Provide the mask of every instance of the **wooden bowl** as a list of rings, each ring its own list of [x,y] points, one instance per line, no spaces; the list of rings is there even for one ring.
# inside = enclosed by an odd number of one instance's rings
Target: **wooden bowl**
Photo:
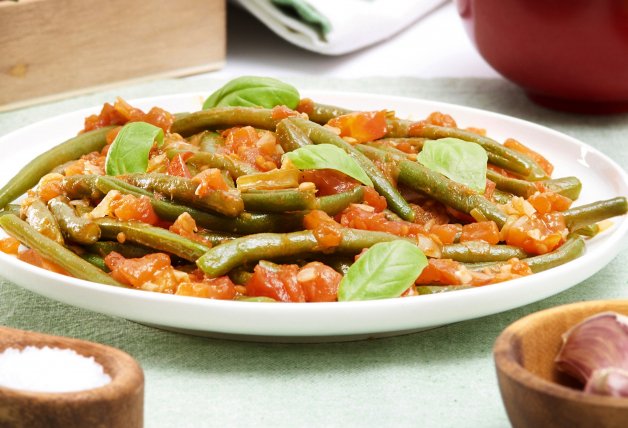
[[[20,349],[30,346],[41,347],[47,346],[73,350],[84,357],[93,357],[96,362],[103,366],[104,370],[111,378],[111,382],[101,387],[81,391],[56,393],[24,391],[0,386],[0,427],[10,426],[15,428],[54,427],[81,427],[134,428],[143,426],[143,411],[144,377],[141,367],[131,356],[115,348],[86,341],[0,327],[0,353],[10,347]]]
[[[562,343],[561,335],[571,327],[589,316],[606,311],[612,311],[628,315],[628,300],[609,300],[585,302],[561,306],[539,312],[525,317],[517,321],[504,330],[498,338],[494,347],[494,356],[501,395],[513,427],[594,427],[598,428],[611,427],[624,428],[628,426],[628,398],[619,398],[586,394],[580,390],[581,386],[568,376],[557,371],[554,362]]]

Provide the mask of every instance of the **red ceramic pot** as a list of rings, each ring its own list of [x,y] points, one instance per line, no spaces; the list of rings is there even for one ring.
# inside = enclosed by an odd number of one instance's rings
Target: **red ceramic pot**
[[[469,35],[484,59],[503,76],[524,88],[532,99],[550,107],[574,111],[603,113],[628,111],[628,0],[456,0],[458,9]]]

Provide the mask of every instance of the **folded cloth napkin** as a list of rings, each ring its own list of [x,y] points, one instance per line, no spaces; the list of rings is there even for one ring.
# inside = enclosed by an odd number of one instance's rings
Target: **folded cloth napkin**
[[[447,0],[239,0],[240,4],[247,9],[278,35],[297,46],[326,55],[338,55],[348,53],[378,42],[390,37],[422,17]]]

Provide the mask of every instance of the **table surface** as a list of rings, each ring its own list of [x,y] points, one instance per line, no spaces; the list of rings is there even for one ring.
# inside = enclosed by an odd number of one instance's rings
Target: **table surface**
[[[584,300],[628,298],[628,255],[625,249],[606,268],[580,284],[556,296],[514,310],[406,336],[345,343],[307,344],[250,343],[194,337],[162,331],[62,304],[34,294],[0,279],[0,325],[90,340],[114,346],[133,355],[144,368],[146,379],[145,413],[147,427],[238,426],[370,426],[497,427],[509,426],[499,395],[491,353],[495,338],[507,325],[525,315],[549,307]],[[294,48],[238,9],[229,11],[228,65],[219,72],[183,79],[174,79],[130,86],[0,114],[0,134],[57,114],[110,101],[117,95],[127,98],[209,89],[233,75],[252,74],[294,76],[290,80],[302,88],[359,91],[432,99],[478,107],[530,120],[569,134],[605,152],[624,168],[628,163],[628,151],[621,145],[628,130],[628,116],[577,116],[546,110],[531,103],[518,88],[499,78],[473,50],[456,18],[454,5],[448,4],[389,41],[344,57],[326,57]],[[415,42],[432,37],[440,40],[438,48]],[[422,54],[415,57],[402,53],[421,50]],[[396,60],[385,62],[392,51]]]

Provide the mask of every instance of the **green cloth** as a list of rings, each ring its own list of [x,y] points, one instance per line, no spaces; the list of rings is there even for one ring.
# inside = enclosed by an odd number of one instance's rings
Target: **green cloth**
[[[304,23],[312,27],[324,35],[328,34],[332,27],[328,19],[317,11],[314,7],[304,0],[272,0],[272,3],[283,10],[290,15],[294,15]]]
[[[144,368],[146,379],[145,413],[146,427],[257,426],[344,426],[503,427],[509,424],[499,394],[491,353],[494,340],[507,325],[527,314],[557,305],[585,300],[628,298],[628,252],[624,250],[608,266],[588,280],[558,295],[536,303],[502,313],[405,336],[346,343],[316,344],[261,344],[202,338],[167,332],[69,306],[33,294],[5,281],[0,282],[0,325],[90,340],[120,348],[135,357]],[[438,100],[482,108],[538,122],[573,136],[603,151],[625,168],[627,164],[628,116],[578,116],[546,110],[529,102],[517,88],[502,80],[459,79],[364,79],[346,80],[301,77],[284,79],[300,88],[372,92]],[[202,78],[161,81],[109,91],[0,114],[0,129],[3,134],[47,117],[113,100],[116,95],[129,98],[202,90],[209,93],[223,82]]]

